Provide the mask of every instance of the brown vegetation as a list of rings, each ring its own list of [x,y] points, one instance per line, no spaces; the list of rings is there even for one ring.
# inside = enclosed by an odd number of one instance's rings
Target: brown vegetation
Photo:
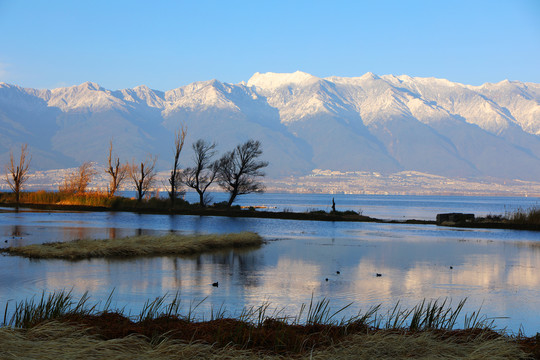
[[[60,242],[28,245],[20,247],[11,247],[2,249],[5,253],[31,258],[50,259],[52,258],[74,260],[90,258],[149,256],[188,255],[223,249],[253,246],[260,246],[264,242],[258,234],[248,232],[241,233],[200,235],[187,235],[169,234],[162,236],[152,236],[148,235],[129,237],[117,239],[97,240],[83,239],[67,242]]]
[[[19,203],[20,197],[20,193],[22,190],[25,183],[28,179],[28,172],[31,159],[28,154],[27,144],[23,144],[21,147],[21,151],[19,161],[17,165],[15,161],[13,153],[14,152],[10,151],[10,163],[6,167],[6,181],[8,185],[15,195],[15,199],[16,203]]]
[[[195,321],[191,312],[186,316],[179,315],[180,299],[177,295],[170,304],[164,305],[165,296],[147,302],[139,315],[129,318],[119,312],[109,311],[112,293],[101,312],[87,305],[87,293],[77,302],[73,300],[70,291],[43,295],[36,303],[33,299],[17,303],[11,320],[4,319],[4,327],[0,329],[0,359],[30,358],[48,358],[69,359],[73,358],[162,359],[199,359],[203,358],[226,359],[236,358],[255,359],[259,358],[276,359],[292,358],[333,359],[539,359],[539,344],[537,337],[511,336],[495,331],[476,315],[472,316],[473,321],[466,324],[464,329],[453,330],[464,301],[454,310],[436,301],[420,304],[410,310],[403,310],[397,307],[386,316],[378,314],[379,307],[372,308],[366,313],[347,320],[336,321],[335,316],[343,309],[331,313],[327,299],[304,306],[298,316],[273,317],[265,315],[269,304],[245,309],[237,319],[226,318],[223,311],[212,312],[210,321]],[[307,315],[302,323],[302,314]]]
[[[495,215],[491,214],[484,217],[479,217],[470,222],[444,224],[447,226],[469,227],[474,228],[495,228],[508,229],[525,230],[540,231],[540,207],[534,206],[528,209],[520,208],[512,212],[507,212],[503,215]]]
[[[62,183],[59,187],[59,191],[70,194],[84,194],[86,191],[88,186],[92,179],[97,173],[93,167],[92,163],[88,162],[84,162],[75,170],[71,173],[67,175],[64,179]]]
[[[157,174],[155,170],[156,163],[157,161],[157,157],[152,157],[150,154],[144,161],[140,162],[140,164],[133,161],[129,168],[129,175],[133,182],[136,190],[137,195],[137,199],[140,203],[147,192],[151,189],[154,184],[155,178]]]
[[[62,192],[55,192],[40,190],[41,191],[29,192],[22,192],[20,196],[20,203],[30,207],[42,205],[52,205],[57,206],[60,208],[66,208],[73,205],[95,207],[111,207],[117,198],[110,198],[107,193],[98,191],[87,191],[81,194]],[[15,200],[13,194],[0,193],[0,203],[3,203],[7,205],[12,204]]]
[[[456,331],[446,337],[431,331],[409,334],[389,331],[360,332],[331,341],[329,337],[325,344],[299,353],[277,352],[269,351],[263,348],[245,348],[236,343],[226,344],[199,340],[200,336],[218,327],[210,322],[183,329],[186,335],[185,339],[177,338],[178,333],[156,333],[149,336],[139,333],[140,327],[131,324],[130,332],[118,337],[99,333],[104,329],[116,323],[128,322],[114,314],[108,314],[100,319],[96,318],[87,323],[74,321],[51,321],[42,323],[28,330],[5,328],[0,328],[0,358],[8,360],[15,359],[141,359],[282,359],[294,358],[299,359],[445,359],[534,359],[533,354],[520,347],[518,343],[499,335],[494,335],[490,332]],[[267,332],[268,339],[272,339],[272,332]],[[98,327],[88,328],[89,323]],[[319,334],[314,334],[316,338],[323,337]]]
[[[540,226],[540,207],[533,207],[529,209],[519,209],[512,213],[507,214],[506,217],[511,223],[516,224],[535,225]]]
[[[111,180],[109,185],[108,194],[109,196],[113,196],[120,187],[126,177],[128,173],[128,164],[121,164],[118,156],[113,156],[113,144],[112,139],[110,142],[108,158],[108,166],[104,171],[111,176]]]

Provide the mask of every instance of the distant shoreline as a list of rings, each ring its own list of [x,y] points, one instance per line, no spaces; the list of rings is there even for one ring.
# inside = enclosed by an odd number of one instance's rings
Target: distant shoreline
[[[362,215],[353,211],[346,211],[326,212],[322,210],[307,212],[301,212],[283,211],[279,212],[269,211],[259,211],[252,207],[247,209],[236,206],[229,208],[218,208],[214,207],[200,208],[170,208],[142,206],[138,207],[115,207],[80,205],[21,203],[18,208],[24,209],[63,211],[100,212],[131,212],[147,214],[178,215],[235,217],[240,218],[263,218],[289,220],[312,221],[349,222],[360,222],[402,224],[433,225],[450,227],[469,228],[506,229],[515,230],[540,231],[540,224],[511,223],[503,220],[491,220],[484,218],[477,218],[471,222],[453,222],[437,223],[437,221],[412,219],[400,220],[385,220]],[[0,203],[0,206],[17,208],[17,203]]]

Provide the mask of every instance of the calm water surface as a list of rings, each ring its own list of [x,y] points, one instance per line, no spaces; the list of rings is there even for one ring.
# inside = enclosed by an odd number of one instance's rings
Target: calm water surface
[[[56,260],[31,260],[9,256],[0,256],[0,307],[7,302],[25,299],[42,292],[72,288],[77,296],[88,290],[94,300],[104,300],[114,288],[114,305],[137,313],[147,299],[179,292],[187,308],[191,302],[206,299],[200,307],[201,316],[208,316],[209,309],[224,306],[233,316],[245,306],[257,306],[268,300],[274,308],[285,308],[285,313],[296,314],[301,303],[310,301],[312,294],[317,299],[327,297],[335,309],[353,302],[346,315],[354,315],[360,310],[367,310],[371,305],[382,304],[385,309],[392,307],[398,300],[405,306],[413,306],[425,298],[450,298],[456,303],[467,296],[466,310],[471,313],[481,307],[484,314],[496,318],[496,325],[516,331],[523,325],[526,333],[533,334],[540,330],[540,233],[524,231],[456,229],[423,225],[325,222],[190,216],[144,215],[129,213],[90,213],[22,211],[18,213],[0,207],[0,240],[3,245],[13,246],[54,241],[68,241],[79,238],[103,238],[152,233],[222,233],[248,230],[259,232],[268,242],[259,250],[222,252],[189,258],[168,257],[109,260],[98,259],[73,262]],[[405,198],[372,197],[342,198],[334,195],[338,206],[347,201],[359,203],[366,215],[380,217],[365,210],[374,208],[400,219],[402,212],[433,218],[430,214],[464,208],[467,213],[477,209],[486,213],[502,213],[511,207],[532,207],[538,199],[516,198],[465,198],[463,205],[457,197],[413,197],[408,206]],[[257,202],[290,208],[292,203],[303,211],[330,197],[266,194]],[[254,205],[257,199],[248,198],[243,205]],[[218,280],[219,288],[210,286]]]
[[[286,194],[266,193],[264,194],[251,194],[240,197],[238,204],[245,206],[266,206],[268,211],[280,211],[289,210],[297,212],[316,210],[331,211],[333,197],[336,203],[336,210],[343,211],[348,210],[359,211],[368,216],[383,219],[403,220],[404,219],[435,220],[437,213],[446,212],[454,212],[473,213],[480,217],[490,214],[503,214],[514,211],[519,208],[526,209],[536,206],[540,206],[540,198],[506,197],[439,196],[380,195],[328,194]],[[215,203],[227,200],[226,193],[210,193]],[[187,192],[185,199],[191,203],[199,202],[197,193]]]

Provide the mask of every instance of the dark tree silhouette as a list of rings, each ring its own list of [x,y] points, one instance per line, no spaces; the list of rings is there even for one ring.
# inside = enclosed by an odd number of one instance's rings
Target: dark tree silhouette
[[[139,164],[133,161],[129,168],[129,175],[133,182],[135,186],[137,193],[137,198],[138,202],[141,202],[147,192],[150,190],[154,183],[156,175],[155,166],[157,161],[157,157],[148,156],[144,161]]]
[[[205,195],[207,188],[213,183],[216,178],[218,170],[218,162],[213,162],[212,159],[216,153],[215,149],[216,145],[215,143],[209,143],[204,140],[200,139],[192,145],[194,152],[193,161],[195,166],[184,169],[183,183],[187,186],[196,190],[199,195],[200,199],[199,203],[201,207],[205,207],[207,205],[208,199]]]
[[[172,205],[174,208],[175,201],[179,195],[180,191],[179,191],[181,184],[181,170],[179,164],[179,157],[182,150],[187,132],[187,129],[183,124],[179,130],[180,131],[175,131],[175,144],[173,150],[174,157],[173,168],[168,179],[170,187],[168,191],[169,197]]]
[[[6,167],[6,180],[8,185],[15,194],[16,203],[18,204],[20,200],[20,193],[23,188],[25,183],[28,179],[28,171],[31,159],[28,155],[27,144],[23,144],[21,147],[21,152],[18,164],[16,164],[14,158],[13,151],[10,151],[10,163]]]
[[[223,189],[229,193],[229,198],[227,206],[230,207],[238,195],[241,195],[256,192],[264,192],[264,188],[263,184],[257,181],[257,178],[266,175],[260,170],[268,165],[268,162],[256,160],[262,153],[261,145],[260,141],[249,140],[243,144],[238,145],[235,149],[224,154],[219,161],[218,170],[218,183]]]
[[[119,163],[121,162],[118,156],[113,156],[113,141],[111,140],[110,142],[108,160],[108,166],[105,170],[111,177],[108,191],[108,195],[112,197],[116,192],[119,188],[126,177],[128,173],[128,165]]]

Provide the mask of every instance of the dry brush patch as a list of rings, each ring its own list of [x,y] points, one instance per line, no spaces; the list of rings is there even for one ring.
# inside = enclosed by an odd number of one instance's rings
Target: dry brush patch
[[[168,335],[149,337],[135,332],[118,338],[106,338],[90,328],[71,322],[47,321],[29,329],[0,328],[0,358],[8,360],[13,359],[121,359],[269,359],[284,359],[288,358],[305,359],[456,359],[521,359],[534,358],[522,350],[516,342],[500,335],[494,336],[489,332],[474,335],[468,334],[468,340],[463,342],[459,336],[444,338],[432,330],[409,334],[392,331],[379,331],[351,334],[330,345],[317,347],[300,353],[278,353],[262,349],[244,348],[235,344],[214,344],[200,341],[176,339]]]
[[[109,311],[112,293],[100,311],[98,304],[89,306],[87,293],[77,302],[68,291],[43,295],[37,302],[33,299],[17,303],[10,321],[4,315],[4,326],[0,328],[0,359],[36,358],[53,359],[96,359],[100,358],[123,359],[230,359],[234,358],[255,359],[259,358],[276,359],[288,358],[335,359],[539,359],[539,339],[535,337],[511,336],[496,331],[486,322],[475,315],[470,316],[463,329],[453,329],[456,314],[461,311],[461,306],[452,311],[447,302],[431,301],[422,303],[409,310],[396,307],[385,315],[376,307],[349,319],[335,319],[342,309],[332,313],[326,299],[305,305],[297,316],[280,316],[281,311],[267,315],[268,305],[248,308],[235,318],[227,318],[222,310],[215,312],[208,321],[195,320],[191,304],[187,316],[180,313],[180,300],[178,293],[167,306],[164,302],[166,296],[147,302],[138,316],[127,317],[118,311]]]
[[[187,235],[169,234],[161,236],[144,235],[114,239],[99,240],[83,239],[67,242],[59,242],[39,244],[17,247],[9,247],[1,250],[7,253],[30,258],[75,260],[92,258],[115,257],[160,256],[190,255],[224,249],[262,246],[263,240],[258,234],[250,232],[242,232],[240,233],[200,235]]]

